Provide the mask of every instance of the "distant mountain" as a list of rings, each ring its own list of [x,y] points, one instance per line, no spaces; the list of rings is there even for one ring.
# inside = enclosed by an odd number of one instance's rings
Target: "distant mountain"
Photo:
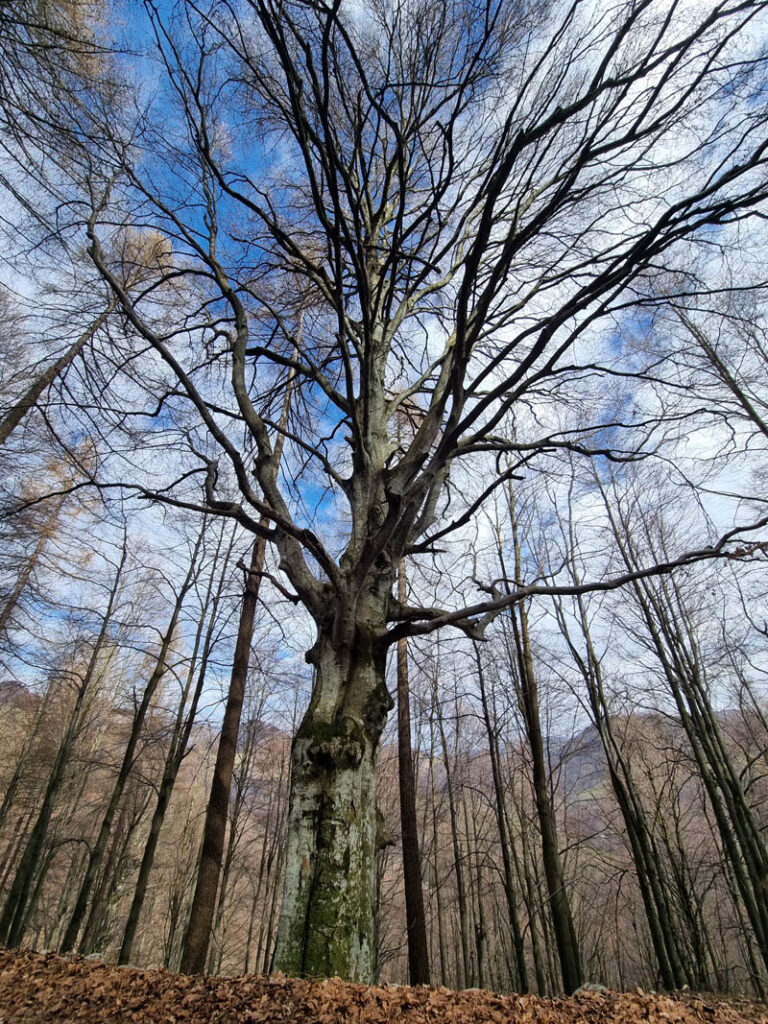
[[[560,738],[550,736],[548,744],[552,766],[559,765],[559,785],[568,794],[569,798],[576,798],[602,785],[607,767],[601,739],[594,725],[589,725],[574,737]]]

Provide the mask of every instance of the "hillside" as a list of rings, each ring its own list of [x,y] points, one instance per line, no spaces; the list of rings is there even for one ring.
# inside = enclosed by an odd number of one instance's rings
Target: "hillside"
[[[0,951],[0,1021],[4,1024],[179,1024],[274,1024],[287,1020],[295,1024],[329,1024],[364,1021],[368,1024],[418,1024],[429,1022],[453,1024],[571,1024],[578,1022],[629,1024],[640,1021],[661,1024],[727,1024],[768,1022],[768,1007],[756,1003],[728,1001],[689,994],[673,997],[637,992],[623,993],[583,991],[571,998],[543,999],[532,996],[500,996],[482,990],[454,991],[446,988],[389,986],[369,987],[334,981],[310,982],[277,975],[230,978],[186,976],[166,972],[116,968],[80,958],[67,959],[50,954]]]

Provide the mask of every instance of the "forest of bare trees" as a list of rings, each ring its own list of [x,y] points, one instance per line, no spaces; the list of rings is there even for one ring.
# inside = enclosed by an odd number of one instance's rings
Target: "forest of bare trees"
[[[259,972],[550,994],[600,985],[768,996],[768,283],[766,279],[768,4],[759,0],[378,0],[362,5],[345,0],[7,0],[0,12],[0,943],[213,975]]]

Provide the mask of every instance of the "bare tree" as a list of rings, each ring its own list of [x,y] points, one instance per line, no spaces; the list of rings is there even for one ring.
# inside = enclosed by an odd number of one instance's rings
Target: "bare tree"
[[[530,593],[523,578],[505,595],[491,587],[473,603],[433,607],[403,604],[393,593],[402,557],[429,554],[469,522],[497,485],[555,449],[569,446],[586,457],[605,451],[608,430],[638,446],[636,423],[600,411],[586,430],[542,429],[522,412],[613,368],[613,356],[600,349],[600,328],[637,301],[642,276],[683,265],[697,239],[747,217],[765,197],[763,115],[754,108],[751,90],[765,58],[749,34],[764,5],[756,0],[718,0],[694,9],[648,0],[610,10],[489,0],[373,6],[362,16],[338,3],[186,3],[175,21],[153,4],[146,5],[166,85],[159,102],[160,121],[113,111],[81,144],[96,158],[78,164],[93,209],[84,222],[91,258],[118,301],[122,315],[171,380],[159,401],[192,413],[178,429],[187,442],[177,477],[139,484],[145,496],[234,518],[278,551],[273,585],[301,603],[314,621],[317,639],[307,655],[316,673],[311,702],[294,741],[285,882],[275,965],[289,973],[370,979],[373,959],[373,876],[376,847],[376,763],[381,734],[392,703],[384,681],[387,649],[405,637],[452,625],[477,639],[489,617]],[[152,285],[128,291],[106,256],[116,221],[162,233],[174,250]],[[406,447],[395,442],[397,413],[407,401],[421,408],[420,425]],[[288,368],[301,398],[288,425],[273,422]],[[191,282],[183,310],[162,302],[160,284],[186,276]],[[501,452],[512,454],[508,470],[484,478],[465,469]],[[299,334],[295,281],[300,280],[313,303]],[[288,472],[281,475],[275,433],[285,439]],[[565,984],[574,988],[580,974],[575,956]],[[513,436],[503,429],[513,409],[520,421]],[[201,969],[205,959],[185,957],[185,969]],[[345,523],[342,540],[328,518]]]

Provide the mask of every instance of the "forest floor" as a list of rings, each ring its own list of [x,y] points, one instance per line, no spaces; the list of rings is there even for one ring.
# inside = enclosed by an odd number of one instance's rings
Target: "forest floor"
[[[741,1022],[768,1024],[768,1005],[686,993],[670,997],[636,990],[628,993],[583,991],[570,998],[543,999],[532,996],[500,996],[481,990],[455,991],[444,988],[386,986],[370,987],[333,980],[313,982],[288,978],[280,975],[221,978],[177,975],[166,971],[119,968],[95,961],[29,952],[0,950],[0,1024],[239,1024],[450,1024],[649,1024],[735,1024]]]

